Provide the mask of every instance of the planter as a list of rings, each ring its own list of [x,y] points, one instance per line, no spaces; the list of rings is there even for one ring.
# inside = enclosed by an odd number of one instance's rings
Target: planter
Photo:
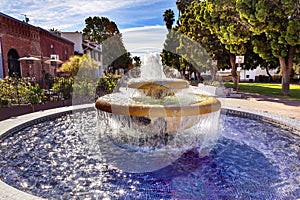
[[[198,83],[198,89],[206,94],[214,96],[226,96],[226,90],[224,86],[218,87],[210,85],[205,85],[200,83],[199,85]]]
[[[4,107],[0,108],[0,121],[3,120],[8,119],[12,117],[16,117],[22,115],[30,113],[44,110],[66,106],[71,106],[72,104],[72,100],[63,100],[65,101],[60,101],[48,102],[44,104],[36,104],[18,105],[12,105],[9,107]]]

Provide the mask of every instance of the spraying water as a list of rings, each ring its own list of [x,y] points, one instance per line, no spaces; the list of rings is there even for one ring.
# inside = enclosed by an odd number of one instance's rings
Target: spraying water
[[[206,156],[218,138],[218,123],[220,112],[220,106],[219,101],[212,97],[192,93],[187,81],[179,79],[174,79],[166,78],[158,54],[146,54],[144,58],[143,64],[140,69],[140,76],[132,78],[124,77],[122,78],[128,82],[122,85],[117,92],[101,97],[97,100],[96,105],[98,112],[99,132],[93,140],[96,141],[102,156],[104,155],[107,161],[117,166],[123,170],[132,172],[151,171],[162,168],[170,164],[180,157],[185,152],[192,149],[198,149],[200,156]]]

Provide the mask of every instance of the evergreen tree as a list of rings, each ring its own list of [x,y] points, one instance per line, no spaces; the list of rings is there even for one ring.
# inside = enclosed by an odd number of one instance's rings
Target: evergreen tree
[[[122,39],[122,35],[119,30],[115,22],[109,20],[108,18],[95,16],[96,17],[89,17],[85,20],[86,26],[83,30],[83,36],[87,39],[93,42],[97,42],[98,44],[102,44],[103,60],[103,64],[113,69],[123,68],[126,72],[132,63],[129,62],[132,60],[123,43]]]
[[[252,42],[256,52],[263,58],[268,58],[273,56],[277,58],[280,64],[282,75],[282,92],[284,96],[290,95],[290,76],[293,64],[299,57],[300,37],[300,4],[299,0],[270,1],[258,0],[237,0],[237,8],[243,20],[250,24],[250,29],[253,35],[258,35],[264,40],[259,40],[257,39]]]

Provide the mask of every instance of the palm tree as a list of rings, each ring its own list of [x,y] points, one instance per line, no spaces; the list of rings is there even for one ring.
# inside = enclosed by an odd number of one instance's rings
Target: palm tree
[[[139,56],[134,56],[133,59],[135,62],[134,66],[137,67],[141,66],[141,60]]]
[[[174,18],[174,14],[173,10],[169,9],[165,11],[163,15],[164,19],[164,20],[166,24],[167,29],[170,30],[172,29],[172,26],[175,20]]]
[[[50,29],[49,30],[49,31],[55,34],[60,35],[61,33],[58,29],[52,28]]]

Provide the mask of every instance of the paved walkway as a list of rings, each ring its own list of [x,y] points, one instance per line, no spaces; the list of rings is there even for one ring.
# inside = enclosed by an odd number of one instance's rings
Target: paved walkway
[[[221,98],[222,104],[222,106],[234,108],[239,108],[246,109],[255,110],[272,113],[273,114],[282,115],[287,117],[294,118],[300,120],[300,101],[281,99],[282,98],[271,97],[260,95],[245,93],[239,93],[243,95],[242,96],[241,98]]]

